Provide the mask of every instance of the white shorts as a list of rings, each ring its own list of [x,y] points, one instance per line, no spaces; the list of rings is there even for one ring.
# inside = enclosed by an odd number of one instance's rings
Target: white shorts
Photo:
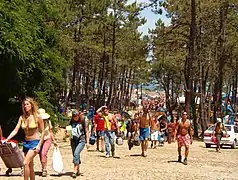
[[[157,141],[158,139],[158,131],[153,131],[155,132],[151,133],[151,140],[153,141]]]

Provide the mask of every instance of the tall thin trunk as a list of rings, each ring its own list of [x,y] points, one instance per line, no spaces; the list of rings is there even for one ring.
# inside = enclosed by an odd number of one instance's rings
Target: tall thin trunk
[[[98,106],[102,105],[100,101],[101,101],[101,93],[103,86],[104,75],[105,67],[106,51],[106,38],[105,31],[103,33],[103,54],[101,59],[101,63],[99,75],[98,79],[97,83],[98,81],[98,85],[97,100],[96,107],[100,107]],[[105,30],[105,26],[104,29]]]
[[[115,55],[116,39],[116,23],[117,19],[116,6],[116,0],[114,0],[113,8],[114,14],[113,25],[112,40],[112,49],[111,64],[111,70],[110,85],[109,93],[108,98],[108,103],[111,104],[111,98],[113,90],[114,74],[115,74],[114,69],[115,64],[114,66],[115,62]]]
[[[237,85],[238,81],[237,79],[238,77],[238,61],[236,58],[236,67],[235,76],[234,91],[234,106],[235,114],[237,114],[237,96],[236,98],[237,94],[237,87],[238,83]]]
[[[186,59],[185,70],[186,89],[185,98],[185,109],[190,116],[191,97],[192,87],[192,64],[195,59],[195,48],[196,30],[196,0],[191,0],[191,18],[190,31],[188,49],[188,55]]]
[[[223,75],[223,71],[225,59],[225,49],[224,45],[225,39],[225,34],[227,17],[228,9],[228,0],[221,0],[220,17],[220,21],[219,34],[218,38],[217,43],[216,57],[218,58],[218,76],[215,87],[215,93],[214,100],[215,98],[214,113],[216,119],[217,112],[218,110],[219,114],[218,116],[222,116],[221,112],[222,108],[222,93]]]

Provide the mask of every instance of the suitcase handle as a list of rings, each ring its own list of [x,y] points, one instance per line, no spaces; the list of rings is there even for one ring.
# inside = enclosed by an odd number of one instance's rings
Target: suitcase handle
[[[12,151],[13,146],[12,148],[12,146],[10,143],[8,145],[7,143],[5,144],[0,145],[3,147],[3,146],[7,147],[8,151],[9,149],[10,154],[14,153]],[[3,154],[2,149],[1,147],[0,150],[1,152],[0,153]],[[9,147],[10,145],[11,147],[11,148]]]

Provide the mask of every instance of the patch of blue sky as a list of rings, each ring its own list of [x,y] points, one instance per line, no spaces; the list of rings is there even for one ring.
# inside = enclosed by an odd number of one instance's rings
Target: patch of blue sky
[[[163,12],[160,16],[160,14],[155,14],[152,10],[151,8],[147,8],[143,10],[140,15],[142,16],[140,17],[145,17],[147,21],[144,25],[139,27],[138,30],[144,34],[142,35],[147,35],[149,30],[150,29],[154,29],[155,27],[155,23],[160,19],[164,22],[166,26],[170,25],[170,19],[166,17],[166,13],[165,10],[162,9],[162,13]],[[149,3],[149,1],[147,0],[128,0],[128,4],[136,2],[139,3]]]

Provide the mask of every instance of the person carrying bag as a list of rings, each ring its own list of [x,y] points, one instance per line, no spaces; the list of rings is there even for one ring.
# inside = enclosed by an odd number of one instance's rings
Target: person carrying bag
[[[74,171],[72,175],[73,178],[75,178],[80,175],[80,166],[81,162],[80,155],[86,144],[87,144],[87,149],[89,146],[89,141],[88,128],[86,127],[86,123],[84,118],[83,117],[77,110],[73,110],[72,113],[72,118],[70,122],[70,125],[72,130],[71,134],[70,143],[72,151],[73,157]]]

